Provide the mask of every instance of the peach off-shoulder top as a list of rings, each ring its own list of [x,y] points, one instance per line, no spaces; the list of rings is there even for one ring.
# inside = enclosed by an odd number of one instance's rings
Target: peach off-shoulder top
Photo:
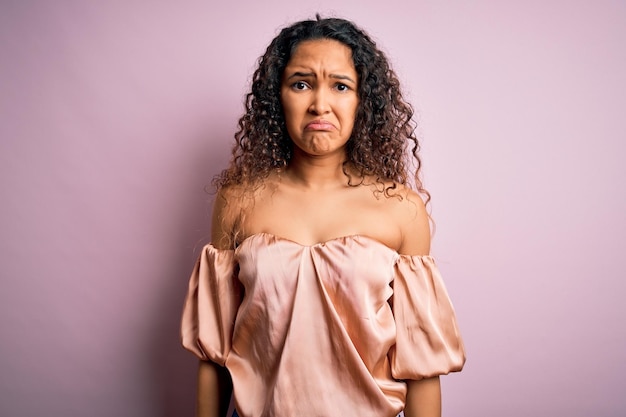
[[[465,361],[465,354],[452,306],[434,260],[429,256],[403,256],[378,241],[364,236],[346,236],[308,247],[264,232],[247,237],[235,250],[218,250],[210,244],[204,247],[191,277],[182,319],[182,344],[201,359],[213,361],[228,368],[233,381],[235,405],[240,417],[334,417],[338,416],[385,417],[395,416],[405,407],[406,379],[419,379],[461,370]]]

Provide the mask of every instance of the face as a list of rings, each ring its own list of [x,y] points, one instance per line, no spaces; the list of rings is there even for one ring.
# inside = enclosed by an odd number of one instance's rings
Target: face
[[[281,100],[288,132],[295,146],[294,152],[302,152],[308,155],[321,156],[334,154],[345,155],[345,145],[349,139],[354,125],[358,104],[358,78],[353,62],[350,48],[335,40],[324,39],[305,41],[298,45],[284,71],[281,88]]]

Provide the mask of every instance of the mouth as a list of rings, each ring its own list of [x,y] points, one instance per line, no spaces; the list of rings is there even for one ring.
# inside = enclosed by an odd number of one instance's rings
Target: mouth
[[[314,131],[328,131],[335,130],[335,126],[331,123],[325,120],[321,119],[317,119],[310,122],[305,126],[305,130]]]

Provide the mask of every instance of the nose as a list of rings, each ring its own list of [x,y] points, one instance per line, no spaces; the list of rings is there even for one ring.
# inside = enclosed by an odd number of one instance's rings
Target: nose
[[[329,113],[331,108],[329,101],[328,93],[322,88],[317,88],[314,92],[309,110],[313,114],[320,115]]]

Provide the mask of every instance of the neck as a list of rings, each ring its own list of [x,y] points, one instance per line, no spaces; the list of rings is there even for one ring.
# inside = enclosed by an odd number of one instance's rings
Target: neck
[[[296,150],[285,173],[288,178],[296,184],[310,189],[333,188],[346,186],[347,178],[343,171],[343,164],[346,158],[344,151],[335,155],[316,156],[306,155]]]

